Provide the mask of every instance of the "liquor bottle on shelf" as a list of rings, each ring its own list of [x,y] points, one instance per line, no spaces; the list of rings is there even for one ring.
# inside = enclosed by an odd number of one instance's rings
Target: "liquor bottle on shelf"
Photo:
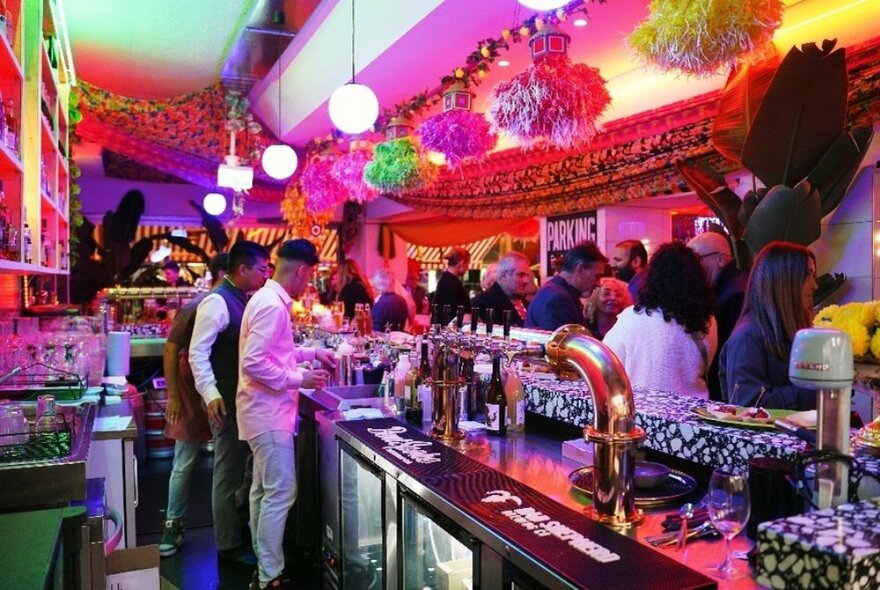
[[[14,34],[15,30],[11,12],[8,8],[6,1],[0,3],[0,33],[6,38],[10,45],[12,45],[14,40]]]
[[[62,270],[67,270],[68,266],[68,259],[67,244],[65,240],[59,240],[59,252],[58,256],[59,268]]]
[[[5,127],[5,143],[11,150],[17,152],[18,148],[18,124],[16,115],[14,102],[12,98],[7,98],[4,111]]]
[[[500,364],[501,360],[500,356],[493,357],[493,370],[487,393],[486,404],[486,425],[487,433],[502,436],[506,434],[507,428],[507,400],[501,378]]]
[[[41,254],[40,261],[41,266],[47,267],[52,266],[53,261],[52,258],[53,249],[48,234],[48,219],[42,219],[41,222],[40,245]]]
[[[3,187],[3,181],[0,179],[0,259],[6,259],[7,257],[9,232],[10,228],[11,216],[5,201],[5,193]]]
[[[22,242],[24,258],[24,262],[30,265],[33,261],[32,233],[29,224],[25,220],[22,231]]]

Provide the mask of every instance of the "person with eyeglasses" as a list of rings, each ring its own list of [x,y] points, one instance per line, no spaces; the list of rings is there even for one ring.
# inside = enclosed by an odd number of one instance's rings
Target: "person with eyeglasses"
[[[714,231],[708,231],[695,236],[687,244],[699,257],[715,296],[716,306],[716,319],[718,327],[718,351],[722,348],[729,338],[741,313],[744,299],[747,276],[737,268],[727,236]],[[717,355],[709,367],[707,382],[709,390],[709,400],[722,401],[721,386],[718,373],[720,355]]]
[[[608,260],[593,242],[587,241],[576,245],[565,253],[559,273],[548,280],[543,284],[528,307],[524,324],[525,328],[538,328],[551,331],[567,324],[577,324],[585,326],[585,321],[581,297],[588,297],[605,273]]]
[[[258,290],[265,284],[270,254],[265,247],[250,241],[239,241],[229,250],[229,273],[221,284],[209,293],[198,306],[189,353],[189,359],[197,391],[205,403],[214,438],[214,458],[212,492],[212,504],[215,540],[220,560],[237,566],[252,567],[256,565],[256,557],[243,544],[236,494],[245,484],[245,473],[249,450],[248,444],[239,439],[235,402],[239,376],[239,336],[248,293]]]

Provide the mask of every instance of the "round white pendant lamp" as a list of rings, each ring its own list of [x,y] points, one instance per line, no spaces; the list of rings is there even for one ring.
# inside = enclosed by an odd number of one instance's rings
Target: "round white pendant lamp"
[[[219,193],[207,193],[203,199],[203,207],[208,214],[217,216],[221,214],[226,210],[227,202],[225,196]]]
[[[283,144],[275,144],[266,148],[262,155],[261,163],[266,174],[275,179],[283,180],[293,175],[296,170],[298,163],[298,159],[296,153],[289,145]]]
[[[334,126],[345,133],[354,134],[362,133],[373,126],[378,116],[379,110],[379,104],[376,96],[369,87],[361,84],[351,83],[337,88],[330,97],[329,104],[329,114]]]
[[[519,3],[531,9],[544,12],[560,8],[568,3],[568,0],[519,0]]]
[[[328,107],[330,118],[336,128],[345,133],[352,134],[364,133],[374,125],[379,113],[379,104],[376,95],[368,86],[356,83],[355,76],[355,0],[351,0],[352,4],[351,73],[351,82],[336,89],[330,97]]]

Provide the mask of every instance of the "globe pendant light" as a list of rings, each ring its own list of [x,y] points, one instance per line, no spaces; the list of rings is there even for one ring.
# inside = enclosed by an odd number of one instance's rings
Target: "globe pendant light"
[[[203,207],[205,211],[211,215],[217,216],[223,213],[227,206],[227,201],[224,195],[219,193],[207,193],[203,199]]]
[[[519,0],[519,3],[533,10],[545,12],[558,9],[567,4],[568,0]]]
[[[261,163],[266,174],[275,179],[282,180],[289,178],[295,172],[298,165],[298,159],[294,150],[288,144],[275,144],[268,147],[263,153]]]
[[[354,134],[365,132],[373,126],[379,114],[379,104],[375,94],[369,87],[355,82],[355,0],[352,0],[352,71],[351,82],[336,89],[330,97],[328,108],[331,120],[336,128],[345,133]]]
[[[262,155],[261,162],[263,169],[269,177],[279,180],[283,180],[289,178],[296,170],[298,163],[298,159],[295,151],[288,145],[284,143],[280,143],[269,146],[265,149]],[[282,134],[281,113],[281,107],[282,103],[281,94],[282,79],[281,74],[281,58],[279,55],[278,64],[278,126],[276,135],[280,138]]]

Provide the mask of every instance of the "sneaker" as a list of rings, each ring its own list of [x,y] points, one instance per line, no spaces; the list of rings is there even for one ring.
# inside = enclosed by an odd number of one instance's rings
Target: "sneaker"
[[[163,535],[159,545],[159,553],[161,557],[166,557],[173,556],[184,542],[185,534],[184,522],[183,519],[170,519],[165,521]]]

